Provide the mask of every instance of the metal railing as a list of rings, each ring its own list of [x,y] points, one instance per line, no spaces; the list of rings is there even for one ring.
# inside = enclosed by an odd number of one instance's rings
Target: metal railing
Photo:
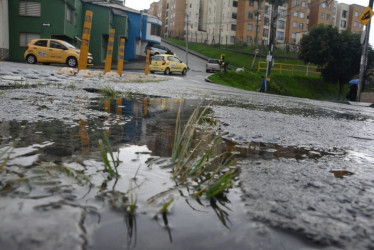
[[[290,74],[295,75],[293,74],[314,75],[319,76],[320,72],[317,71],[317,67],[316,66],[304,65],[286,64],[282,63],[274,63],[274,66],[272,67],[272,71],[276,71],[280,73]],[[266,71],[267,67],[267,62],[258,62],[258,72],[262,71]]]

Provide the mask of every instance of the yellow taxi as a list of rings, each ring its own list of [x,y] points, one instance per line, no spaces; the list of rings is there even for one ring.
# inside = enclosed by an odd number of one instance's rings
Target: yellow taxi
[[[152,57],[150,65],[150,72],[153,73],[157,71],[158,72],[164,72],[164,74],[168,75],[174,73],[174,72],[178,72],[182,73],[182,76],[186,74],[188,68],[186,64],[182,62],[179,58],[173,55],[167,54],[162,54],[160,55],[156,55]]]
[[[62,40],[52,39],[34,39],[27,45],[24,57],[28,63],[33,64],[39,62],[47,64],[50,63],[61,63],[66,64],[71,67],[76,67],[78,63],[79,59],[80,50],[76,48],[68,42]],[[93,65],[93,57],[89,52],[87,61],[87,65]]]

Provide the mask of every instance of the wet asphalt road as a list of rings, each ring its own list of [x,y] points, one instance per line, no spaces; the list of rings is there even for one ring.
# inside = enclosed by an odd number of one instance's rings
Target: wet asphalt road
[[[0,96],[0,121],[19,120],[37,121],[41,119],[60,119],[72,123],[83,113],[87,113],[85,101],[98,95],[86,92],[83,88],[97,88],[108,86],[120,91],[168,97],[182,97],[188,99],[206,99],[214,101],[213,109],[220,131],[228,133],[226,138],[256,152],[256,157],[244,158],[238,163],[242,170],[240,177],[241,187],[244,192],[243,199],[250,218],[264,222],[273,227],[290,231],[308,238],[324,247],[347,249],[374,249],[374,109],[369,107],[278,96],[267,94],[244,91],[209,83],[203,80],[205,73],[200,63],[204,64],[203,60],[196,58],[189,59],[191,69],[186,78],[179,75],[165,76],[157,74],[155,80],[162,78],[166,81],[153,81],[142,83],[132,83],[129,75],[130,82],[124,82],[117,79],[92,78],[60,76],[56,74],[60,67],[0,62],[0,70],[1,86],[9,86],[15,82],[3,79],[4,75],[24,76],[28,84],[38,84],[35,88],[3,90]],[[94,116],[101,116],[100,111],[88,111]],[[182,52],[174,51],[183,60]],[[191,65],[192,61],[197,61],[196,65]]]

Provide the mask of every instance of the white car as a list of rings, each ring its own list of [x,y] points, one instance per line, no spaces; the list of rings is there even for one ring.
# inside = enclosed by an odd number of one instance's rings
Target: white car
[[[164,46],[157,44],[148,44],[145,49],[145,54],[147,53],[147,49],[150,49],[150,55],[152,56],[162,54],[169,54],[173,55],[173,54],[170,49]]]
[[[220,64],[218,59],[208,59],[207,63],[206,64],[206,70],[207,74],[209,72],[220,71],[221,69]]]

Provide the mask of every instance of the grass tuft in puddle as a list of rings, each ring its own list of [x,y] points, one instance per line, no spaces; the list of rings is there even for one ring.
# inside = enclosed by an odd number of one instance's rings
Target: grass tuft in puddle
[[[172,158],[173,177],[180,184],[190,185],[193,183],[194,196],[199,196],[205,193],[210,198],[214,197],[221,194],[231,186],[234,179],[237,175],[237,168],[232,168],[233,162],[233,157],[228,151],[220,152],[217,148],[221,139],[221,134],[215,135],[215,131],[209,125],[212,123],[207,123],[206,115],[209,107],[209,105],[204,108],[202,106],[203,101],[194,111],[190,117],[182,133],[180,116],[182,104],[181,102],[180,107],[178,112],[176,124],[174,145],[173,149]],[[196,135],[199,128],[199,134],[204,134],[198,140]]]
[[[112,88],[108,86],[106,86],[102,87],[99,91],[99,93],[100,93],[106,97],[111,98],[115,98],[119,96],[120,94],[120,92],[115,90]]]
[[[99,145],[102,157],[104,162],[105,168],[105,169],[111,176],[115,177],[119,177],[118,169],[117,169],[120,163],[119,159],[118,158],[118,152],[116,156],[115,157],[107,135],[104,131],[103,136],[105,144],[105,147],[103,142],[100,138],[99,141]],[[109,154],[111,160],[109,160],[108,155]]]

